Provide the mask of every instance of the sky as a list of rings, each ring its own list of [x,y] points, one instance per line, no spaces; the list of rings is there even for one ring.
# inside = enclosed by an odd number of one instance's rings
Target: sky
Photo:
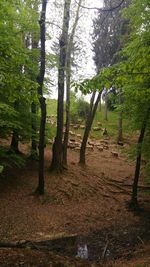
[[[92,10],[82,9],[83,14],[80,19],[75,38],[76,38],[78,43],[81,50],[75,60],[80,67],[74,68],[73,79],[80,80],[94,76],[96,74],[94,62],[92,58],[93,57],[92,46],[92,21],[96,14],[97,10]],[[46,42],[47,51],[52,52],[51,46],[53,46],[54,42],[58,42],[60,31],[61,24],[62,22],[63,0],[55,1],[57,0],[49,0],[47,10],[47,19],[50,23],[48,26],[48,32],[50,33],[51,39]],[[50,70],[50,78],[54,84],[51,88],[52,92],[50,98],[57,98],[57,69]],[[83,5],[91,8],[96,7],[101,8],[103,4],[103,0],[83,0]],[[72,11],[74,4],[79,0],[72,0]],[[55,5],[54,6],[54,2],[59,4]]]

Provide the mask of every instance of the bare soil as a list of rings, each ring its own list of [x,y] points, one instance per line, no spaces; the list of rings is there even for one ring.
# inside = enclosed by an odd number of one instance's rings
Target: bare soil
[[[0,239],[1,243],[23,242],[27,239],[35,245],[35,250],[28,247],[23,249],[5,248],[0,248],[0,266],[55,266],[53,267],[69,266],[150,266],[150,247],[149,243],[150,231],[150,208],[149,195],[146,191],[142,174],[140,179],[139,196],[139,201],[142,209],[139,213],[134,213],[128,210],[127,205],[131,196],[131,188],[134,172],[134,167],[135,163],[128,160],[125,154],[126,146],[122,147],[115,145],[111,140],[107,140],[109,149],[100,152],[95,146],[94,151],[87,152],[87,162],[86,167],[78,166],[79,155],[79,151],[69,150],[69,157],[68,170],[65,170],[62,174],[50,173],[49,169],[51,156],[50,152],[50,148],[46,148],[45,155],[45,170],[46,192],[43,197],[39,197],[32,194],[36,188],[38,163],[29,161],[27,165],[21,169],[17,169],[13,168],[8,174],[0,178]],[[72,250],[68,247],[60,249],[52,252],[40,250],[36,245],[38,241],[57,239],[63,237],[69,237],[75,235],[75,241]],[[89,257],[88,261],[75,259],[78,243],[87,245],[89,252]],[[118,152],[118,158],[112,155],[112,151]],[[23,146],[21,151],[26,152],[26,148]]]

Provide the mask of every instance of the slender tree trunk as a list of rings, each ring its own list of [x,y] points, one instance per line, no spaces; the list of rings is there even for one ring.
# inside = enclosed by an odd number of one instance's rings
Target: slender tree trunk
[[[91,128],[95,115],[98,105],[99,102],[101,97],[101,92],[99,92],[95,103],[94,105],[95,93],[96,92],[93,92],[90,103],[90,111],[88,115],[87,122],[86,120],[86,125],[82,141],[81,145],[80,154],[79,164],[85,165],[85,155],[87,142]]]
[[[57,130],[55,140],[53,146],[52,155],[51,170],[60,171],[62,171],[63,167],[63,161],[62,163],[63,155],[63,148],[62,139],[63,135],[64,109],[64,82],[65,76],[66,56],[67,49],[68,35],[69,26],[70,14],[70,8],[71,0],[65,0],[64,9],[63,27],[62,32],[59,43],[60,51],[59,58],[58,79],[58,95],[57,116]]]
[[[107,122],[108,118],[108,103],[107,102],[108,94],[106,90],[105,102],[105,106],[104,115],[104,120],[106,120]]]
[[[19,147],[18,149],[19,142],[19,138],[17,130],[14,130],[12,136],[10,148],[10,150],[16,152],[14,153],[19,153]]]
[[[123,139],[123,129],[122,131],[123,127],[122,126],[123,124],[122,111],[119,112],[118,125],[118,134],[117,141],[118,145],[120,143],[122,143]],[[123,104],[122,103],[122,91],[120,88],[119,93],[119,98],[118,96],[119,100],[119,105]]]
[[[69,135],[70,116],[70,86],[71,70],[71,58],[70,51],[68,51],[66,66],[66,121],[65,130],[63,146],[63,166],[67,166],[67,151]]]
[[[44,157],[45,137],[45,132],[46,112],[46,106],[45,99],[43,96],[43,86],[45,71],[45,34],[46,30],[45,28],[46,12],[47,0],[43,0],[42,2],[42,6],[41,17],[39,22],[40,26],[40,39],[41,43],[40,60],[40,71],[38,76],[37,79],[39,85],[38,90],[39,99],[41,111],[40,131],[39,140],[39,172],[38,186],[35,192],[41,195],[44,194]]]
[[[35,102],[33,101],[31,105],[32,119],[32,130],[31,147],[31,157],[34,159],[38,158],[37,157],[37,139],[36,141],[37,127],[36,119],[37,111],[37,106]],[[34,34],[32,34],[32,49],[36,49],[37,51],[38,47],[38,43],[39,41],[36,35]],[[37,5],[34,7],[37,11],[38,13],[38,5]],[[34,77],[33,79],[35,79]],[[37,63],[38,65],[38,62]]]
[[[137,147],[137,154],[135,170],[134,179],[132,187],[132,195],[130,203],[130,208],[134,209],[134,210],[138,209],[139,205],[138,204],[137,196],[138,184],[140,174],[141,160],[142,151],[142,146],[144,138],[146,128],[150,110],[148,108],[148,111],[144,121],[141,130],[138,140]]]
[[[77,10],[75,20],[69,40],[67,48],[66,61],[66,121],[64,138],[63,147],[63,166],[67,166],[67,151],[69,136],[70,115],[70,89],[71,71],[71,54],[73,43],[73,41],[76,29],[78,23],[79,17],[80,6],[82,2],[82,0],[79,0],[79,4]]]
[[[32,119],[32,131],[31,146],[31,156],[34,160],[37,156],[37,144],[36,135],[37,131],[36,122],[36,118],[37,108],[35,103],[33,101],[31,105]]]
[[[45,99],[44,97],[40,97],[41,116],[40,126],[40,130],[39,145],[39,180],[37,192],[42,195],[43,193],[44,195],[44,184],[45,180],[44,175],[44,156],[45,140],[45,131],[46,115],[46,106]]]
[[[102,105],[101,101],[102,103],[101,99],[101,97],[99,102],[98,109],[100,113],[102,109]]]
[[[18,131],[15,129],[14,128],[12,135],[12,137],[10,147],[10,151],[12,151],[16,153],[19,153],[19,138]],[[19,105],[18,101],[19,100],[15,101],[14,105],[14,109],[17,110],[18,110]]]

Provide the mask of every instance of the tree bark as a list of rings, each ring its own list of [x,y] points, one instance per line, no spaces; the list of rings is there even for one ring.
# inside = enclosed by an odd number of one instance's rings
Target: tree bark
[[[37,106],[35,102],[33,101],[31,105],[32,119],[32,130],[31,147],[31,157],[34,159],[38,158],[37,157],[37,139],[36,141],[37,127],[36,118],[37,110]],[[38,49],[38,41],[39,43],[38,37],[34,34],[32,34],[32,49]],[[38,6],[33,7],[37,10],[38,13]],[[33,79],[35,79],[34,77]],[[37,63],[38,65],[38,62]]]
[[[41,112],[40,131],[39,138],[39,167],[38,182],[38,186],[36,190],[36,193],[41,195],[44,194],[44,157],[45,137],[45,132],[46,112],[46,106],[45,99],[43,96],[43,86],[45,71],[45,33],[46,31],[45,26],[46,14],[47,0],[43,0],[42,3],[42,8],[40,20],[39,22],[40,26],[40,39],[41,43],[40,58],[40,69],[39,74],[37,78],[38,84],[39,84],[38,89],[39,100],[40,104]]]
[[[34,160],[37,156],[37,144],[36,135],[37,131],[36,122],[36,118],[37,108],[35,103],[33,101],[31,105],[32,119],[32,130],[31,145],[31,156]]]
[[[123,129],[122,131],[123,127],[122,129],[123,122],[122,115],[122,111],[119,112],[118,125],[118,133],[117,142],[118,144],[122,142],[123,140]],[[123,104],[122,103],[122,91],[120,88],[119,92],[119,96],[118,97],[119,101],[119,105]]]
[[[70,87],[71,71],[71,54],[69,50],[67,54],[66,71],[66,119],[65,130],[63,146],[63,166],[67,166],[67,150],[69,137],[69,133],[70,117]]]
[[[94,103],[95,96],[95,92],[93,92],[90,103],[90,110],[87,118],[86,125],[82,141],[81,145],[80,154],[79,164],[84,165],[85,165],[86,161],[85,163],[85,155],[87,142],[91,128],[95,115],[98,105],[99,102],[101,97],[101,90],[98,94],[95,104]]]
[[[139,207],[137,197],[138,183],[140,174],[141,160],[142,151],[142,146],[146,129],[148,118],[149,120],[149,115],[150,109],[148,109],[147,113],[142,126],[138,140],[137,147],[137,154],[135,170],[134,179],[132,187],[132,195],[131,200],[129,206],[134,210],[138,209]]]
[[[64,109],[64,84],[65,76],[66,56],[67,51],[68,35],[69,26],[70,14],[70,8],[71,0],[65,0],[64,7],[63,27],[62,32],[59,43],[60,51],[59,57],[58,78],[58,95],[57,116],[57,130],[55,140],[53,146],[52,154],[51,171],[55,170],[59,172],[62,171],[63,167],[63,148],[62,139],[63,135]]]
[[[99,102],[98,109],[100,113],[102,109],[102,104],[101,97]]]
[[[11,141],[10,150],[16,153],[19,153],[19,147],[18,149],[19,142],[19,138],[17,130],[14,130],[13,132]]]
[[[108,118],[108,108],[107,99],[108,97],[107,92],[106,90],[105,103],[105,108],[104,113],[105,111],[104,116],[104,120],[106,120],[107,122]]]
[[[73,43],[73,41],[75,33],[79,18],[80,5],[82,2],[82,0],[79,0],[79,4],[77,10],[75,20],[69,40],[67,48],[66,61],[66,119],[65,130],[63,146],[63,166],[67,166],[67,151],[69,136],[70,115],[70,89],[71,71],[71,54]]]
[[[15,129],[14,128],[12,135],[12,137],[10,147],[10,151],[12,151],[16,153],[19,153],[19,140],[18,131]],[[19,104],[18,100],[16,100],[14,104],[14,109],[17,110],[18,110]]]

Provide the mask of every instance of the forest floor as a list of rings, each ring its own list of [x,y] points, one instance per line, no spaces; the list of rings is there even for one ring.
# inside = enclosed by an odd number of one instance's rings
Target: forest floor
[[[51,155],[49,146],[45,152],[45,168],[46,192],[43,197],[39,197],[32,194],[36,188],[37,182],[37,168],[38,164],[34,162],[30,162],[24,167],[20,169],[13,169],[4,177],[0,177],[0,267],[7,266],[22,266],[26,267],[35,266],[59,267],[90,266],[112,266],[121,267],[125,266],[146,267],[150,266],[150,208],[149,193],[145,191],[148,187],[144,184],[143,175],[141,175],[138,195],[140,204],[142,208],[139,212],[132,212],[127,208],[131,195],[131,188],[134,172],[135,162],[128,160],[125,151],[128,145],[121,147],[114,144],[111,140],[107,140],[109,148],[100,152],[96,147],[91,151],[87,152],[87,163],[85,168],[78,165],[79,155],[78,151],[69,150],[69,160],[68,169],[61,174],[49,173]],[[75,258],[81,247],[88,248],[88,261]],[[4,243],[17,244],[26,244],[26,248],[4,248]],[[53,251],[47,251],[47,243],[40,244],[41,241],[48,242],[56,238]],[[112,155],[112,151],[118,152],[118,158]],[[26,149],[24,145],[21,150],[25,153]]]

